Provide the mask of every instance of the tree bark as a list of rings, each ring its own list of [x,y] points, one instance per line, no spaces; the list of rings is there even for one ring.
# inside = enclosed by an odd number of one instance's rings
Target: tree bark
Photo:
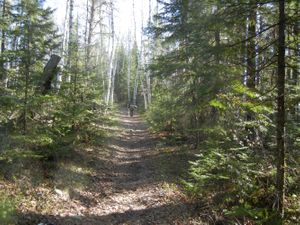
[[[68,73],[67,78],[67,82],[70,83],[71,81],[71,75],[72,59],[73,43],[73,16],[74,4],[74,0],[70,0],[69,13],[69,27],[68,31],[69,35],[68,44],[68,48],[67,65]]]
[[[118,67],[118,57],[115,56],[115,61],[112,74],[112,82],[110,94],[110,104],[113,105],[114,103],[114,96],[115,84],[115,80]],[[115,54],[116,56],[116,53]]]
[[[5,57],[3,55],[6,49],[6,32],[4,27],[3,26],[1,33],[1,51],[0,68],[1,69],[0,80],[2,82],[4,82],[4,86],[6,87],[5,83],[6,75],[5,61]],[[6,0],[3,0],[2,5],[2,20],[5,21],[6,19],[6,6],[7,8]]]
[[[132,56],[131,45],[131,38],[129,33],[128,48],[128,59],[127,76],[127,97],[128,101],[127,99],[127,104],[130,104],[131,102],[131,62],[132,64],[131,60]]]
[[[106,105],[108,105],[110,104],[110,100],[112,88],[112,83],[114,68],[115,49],[115,39],[114,20],[114,14],[113,3],[111,0],[110,5],[110,11],[111,9],[110,16],[110,54],[109,61],[108,76],[107,74],[108,80],[107,90],[106,99]]]
[[[256,75],[256,45],[255,41],[256,33],[256,16],[257,8],[256,3],[253,9],[251,4],[249,9],[250,13],[250,14],[248,18],[248,37],[254,37],[249,39],[246,46],[247,46],[247,53],[246,68],[247,70],[246,85],[249,89],[253,91],[255,89],[256,85],[255,81]],[[247,145],[251,144],[253,145],[254,144],[256,133],[255,135],[255,130],[252,125],[248,125],[246,126],[246,130],[248,133],[246,143]],[[249,110],[246,114],[246,120],[250,122],[254,120],[254,113]],[[249,102],[250,101],[252,100],[248,98]]]
[[[150,75],[148,71],[145,71],[145,76],[147,87],[147,94],[148,106],[151,105],[152,98],[151,85],[151,80]],[[152,21],[152,2],[153,1],[149,0],[149,25]],[[150,64],[150,60],[149,57],[150,59],[151,49],[150,51],[151,47],[150,45],[151,41],[149,36],[148,39],[148,46],[149,44],[148,48],[149,50],[148,55],[148,59],[146,60],[148,65]]]
[[[32,42],[31,31],[31,22],[29,16],[27,18],[27,23],[25,26],[25,28],[24,37],[27,38],[26,43],[26,52],[25,56],[26,58],[24,61],[25,65],[24,66],[25,84],[24,91],[24,110],[23,115],[24,113],[23,128],[23,134],[26,135],[27,133],[27,119],[28,103],[29,79],[30,75],[31,61],[31,46]]]
[[[133,100],[132,102],[135,106],[137,103],[137,98],[138,86],[140,78],[140,54],[138,49],[137,38],[137,28],[136,23],[135,6],[135,0],[133,0],[133,13],[134,31],[134,41],[136,48],[137,52],[136,53],[137,57],[136,64],[137,62],[136,68],[136,72],[134,84],[133,96]]]
[[[256,67],[255,63],[256,55],[256,51],[255,46],[256,48],[255,42],[255,38],[250,38],[252,39],[249,39],[247,47],[247,83],[246,83],[248,88],[253,89],[255,88],[255,73]],[[250,14],[248,24],[248,36],[251,37],[255,37],[256,35],[256,8],[254,9],[250,9]]]
[[[86,69],[87,75],[88,73],[87,79],[89,79],[89,74],[91,66],[90,67],[91,59],[91,53],[92,45],[91,47],[93,33],[94,27],[93,29],[94,24],[95,10],[95,6],[96,0],[91,0],[90,13],[90,17],[88,21],[88,30],[87,47],[87,53],[86,58],[87,56],[86,63],[87,61]]]
[[[134,86],[133,95],[133,104],[135,105],[137,104],[137,100],[138,86],[140,79],[140,54],[138,50],[137,51],[137,60],[136,73]]]
[[[283,219],[284,215],[284,209],[285,187],[285,143],[285,22],[286,24],[285,17],[285,0],[279,0],[279,23],[278,46],[278,65],[277,94],[277,126],[276,124],[277,130],[277,183],[278,205],[278,212]]]
[[[50,59],[44,68],[43,75],[43,80],[41,88],[42,90],[42,94],[45,95],[51,88],[51,84],[53,79],[55,75],[55,71],[59,62],[60,62],[61,58],[60,56],[56,55],[51,55],[51,57]]]
[[[294,52],[296,60],[295,61],[295,66],[292,70],[292,84],[295,89],[298,84],[298,80],[300,72],[300,40],[299,33],[300,25],[300,21],[296,21],[293,28],[294,37],[295,37],[298,44],[296,44],[296,48]],[[291,109],[291,113],[296,119],[298,118],[299,110],[299,101],[296,101],[293,105]],[[297,12],[296,17],[297,18],[299,18],[299,3],[298,1],[296,2],[295,11]],[[295,92],[292,94],[295,94],[296,91],[292,91]]]
[[[65,60],[66,48],[68,44],[67,35],[67,21],[66,23],[68,16],[69,5],[69,1],[70,0],[66,1],[65,12],[65,16],[63,26],[63,37],[61,49],[61,53],[62,59],[61,58],[62,64],[62,70],[64,69],[65,65]],[[57,74],[56,83],[56,88],[59,90],[61,88],[62,78],[62,72],[60,72]]]

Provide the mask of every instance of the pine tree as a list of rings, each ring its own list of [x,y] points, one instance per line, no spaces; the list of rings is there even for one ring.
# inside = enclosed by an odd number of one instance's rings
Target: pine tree
[[[289,149],[299,148],[293,141],[298,133],[294,127],[298,125],[295,119],[286,121],[286,117],[291,118],[287,110],[298,98],[294,88],[298,88],[296,60],[299,48],[297,16],[300,10],[295,2],[283,3],[271,2],[250,0],[241,2],[225,1],[199,1],[175,0],[173,1],[158,1],[163,9],[154,17],[160,22],[149,27],[149,34],[163,42],[164,49],[153,60],[151,69],[154,79],[154,88],[153,103],[148,114],[149,121],[154,128],[160,130],[167,130],[177,135],[183,135],[199,148],[199,159],[191,164],[191,182],[187,182],[187,188],[192,194],[204,197],[207,193],[218,192],[218,188],[234,187],[235,191],[227,191],[229,198],[234,199],[238,193],[246,193],[238,196],[246,204],[230,208],[229,211],[236,215],[244,210],[257,210],[258,205],[248,196],[255,196],[257,190],[262,190],[264,184],[248,185],[249,180],[255,181],[262,178],[262,174],[271,174],[270,169],[277,170],[277,184],[274,175],[267,175],[271,181],[266,189],[270,191],[268,198],[278,202],[279,214],[283,215],[286,184],[286,176],[294,177],[288,172],[287,161],[297,168],[297,164],[285,156],[287,144]],[[277,142],[276,163],[268,157],[274,154],[274,146],[277,126]],[[271,194],[271,190],[277,186],[277,198]],[[265,207],[273,215],[277,213],[271,207]],[[271,222],[276,216],[260,219]],[[292,86],[284,85],[288,77]],[[292,181],[291,186],[295,187],[296,179]],[[284,143],[289,136],[289,144]],[[244,175],[237,179],[239,173]],[[211,183],[217,184],[212,188]],[[290,75],[285,77],[285,72]]]
[[[286,112],[285,105],[285,49],[286,51],[285,44],[285,29],[286,25],[285,14],[285,0],[279,0],[279,18],[278,51],[278,64],[277,95],[277,126],[276,124],[277,130],[277,149],[278,153],[277,158],[277,179],[278,201],[278,211],[282,218],[284,217],[284,210],[285,188],[285,170],[286,166],[285,143],[285,121],[286,117],[285,110]]]

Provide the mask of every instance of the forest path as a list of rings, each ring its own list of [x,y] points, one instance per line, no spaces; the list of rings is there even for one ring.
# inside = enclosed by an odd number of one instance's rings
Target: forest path
[[[124,109],[117,115],[119,127],[115,132],[109,142],[109,146],[113,152],[112,163],[113,161],[112,179],[109,187],[106,191],[107,198],[102,202],[100,206],[98,204],[96,211],[100,212],[103,220],[96,224],[183,224],[183,218],[189,215],[190,205],[171,200],[171,196],[176,194],[167,184],[166,174],[162,174],[159,167],[162,159],[156,146],[159,141],[149,134],[146,123],[137,115],[129,117],[126,109]]]
[[[26,192],[26,203],[20,207],[20,225],[99,225],[124,224],[128,225],[151,224],[200,224],[199,222],[193,223],[191,214],[195,212],[195,205],[188,203],[176,184],[183,172],[187,172],[189,157],[180,146],[166,146],[161,139],[149,133],[147,125],[139,115],[129,116],[125,108],[116,114],[117,125],[111,125],[99,126],[99,130],[106,130],[111,135],[105,143],[92,145],[91,143],[75,148],[68,158],[59,163],[54,171],[49,185],[35,186]]]

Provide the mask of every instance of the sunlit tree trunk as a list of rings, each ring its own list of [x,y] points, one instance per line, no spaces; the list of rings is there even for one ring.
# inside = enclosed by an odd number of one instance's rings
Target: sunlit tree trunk
[[[91,47],[92,41],[92,39],[94,27],[94,23],[96,4],[96,0],[91,0],[90,13],[90,15],[88,19],[88,31],[87,44],[86,61],[86,65],[87,78],[89,81],[89,76],[91,65],[91,53],[92,45]]]
[[[100,84],[101,92],[99,92],[103,95],[101,97],[105,102],[106,98],[105,94],[106,80],[106,76],[104,64],[104,57],[105,59],[104,50],[104,26],[103,22],[104,20],[104,16],[102,12],[104,4],[104,1],[102,0],[100,1],[99,1],[97,6],[98,12],[98,16],[99,16],[98,20],[99,26],[99,39],[97,53],[98,57],[97,64],[97,73],[99,77],[101,85]]]
[[[114,103],[114,97],[115,85],[115,81],[118,65],[118,58],[116,52],[115,54],[115,60],[112,73],[112,82],[110,94],[110,100],[109,100],[111,105],[115,104]]]
[[[62,62],[62,66],[64,69],[65,65],[66,52],[68,44],[68,39],[67,22],[69,6],[69,0],[66,2],[65,11],[65,16],[63,26],[63,37],[61,49]],[[62,78],[62,72],[60,71],[57,75],[56,88],[59,89],[61,88]]]
[[[137,103],[137,98],[138,86],[140,79],[140,61],[139,63],[140,58],[140,54],[138,51],[137,56],[138,54],[137,58],[137,62],[136,73],[134,84],[133,97],[133,104],[136,105]]]
[[[148,108],[148,91],[146,87],[147,87],[147,75],[145,69],[145,50],[143,45],[143,41],[140,42],[142,42],[141,45],[141,54],[143,58],[142,57],[140,64],[141,62],[141,72],[143,72],[143,76],[144,75],[140,82],[141,82],[141,87],[144,100],[144,107],[146,111]],[[145,88],[145,84],[146,82],[146,86]]]
[[[109,41],[110,45],[109,52],[110,50],[109,63],[107,78],[108,82],[107,88],[106,99],[106,104],[109,105],[111,96],[112,88],[112,83],[114,68],[115,49],[115,39],[114,20],[114,13],[113,4],[111,0],[110,5],[110,39]]]
[[[88,46],[87,42],[88,38],[88,32],[89,16],[89,1],[91,0],[86,0],[86,13],[85,24],[84,37],[85,53],[85,71],[89,70],[87,69],[88,65],[87,50]]]
[[[135,105],[137,104],[137,100],[138,86],[140,79],[140,60],[141,58],[137,43],[137,27],[136,23],[135,8],[135,0],[133,0],[133,12],[134,30],[134,42],[136,46],[136,53],[137,57],[136,64],[136,71],[134,83],[133,98],[132,104],[133,103]]]
[[[74,4],[74,0],[70,0],[69,7],[69,20],[68,37],[68,50],[67,63],[67,67],[68,71],[67,80],[66,80],[69,84],[71,81],[71,76],[70,72],[72,65],[71,66],[72,62],[71,64],[73,42],[73,16]]]
[[[127,103],[130,104],[131,102],[131,70],[132,64],[131,66],[132,62],[131,63],[132,56],[131,45],[131,41],[130,32],[128,35],[128,59],[127,76],[127,100],[128,98]]]
[[[145,71],[145,76],[146,80],[147,88],[148,105],[150,105],[152,100],[151,83],[150,73],[149,71]],[[148,41],[148,56],[146,61],[148,62],[148,66],[150,63],[150,59],[151,49],[150,42],[151,44],[150,38],[149,36]],[[149,25],[152,21],[152,18],[151,20],[152,14],[152,2],[153,1],[149,0]]]
[[[146,111],[148,108],[148,92],[147,87],[148,87],[147,83],[147,79],[148,79],[145,67],[146,61],[146,44],[147,44],[143,36],[141,38],[140,48],[140,52],[141,58],[140,57],[141,70],[140,70],[143,76],[140,80],[141,85],[142,93],[144,100],[144,107]],[[143,32],[144,26],[144,17],[143,8],[141,11],[141,16],[142,26],[141,33]]]
[[[75,27],[76,33],[74,34],[76,34],[74,38],[74,46],[72,50],[73,51],[75,51],[71,54],[74,55],[74,69],[72,69],[73,77],[73,82],[72,80],[73,88],[73,94],[74,108],[76,107],[78,91],[78,79],[79,61],[78,47],[79,43],[79,19],[77,15],[77,17]]]

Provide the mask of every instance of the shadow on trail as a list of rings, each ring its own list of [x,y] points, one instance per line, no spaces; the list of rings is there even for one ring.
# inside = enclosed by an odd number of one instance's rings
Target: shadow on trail
[[[120,172],[125,172],[125,176],[117,176],[115,184],[117,189],[131,190],[135,190],[141,186],[150,185],[165,182],[177,183],[180,178],[185,177],[189,167],[189,161],[195,158],[194,156],[185,152],[177,151],[167,152],[158,147],[160,140],[154,136],[150,135],[147,129],[147,125],[136,115],[131,118],[127,115],[125,110],[123,113],[118,116],[120,119],[120,126],[124,129],[121,135],[113,140],[112,151],[114,151],[124,160],[116,164],[116,170]],[[132,184],[129,183],[133,180]]]
[[[100,216],[95,215],[83,216],[65,216],[43,215],[39,215],[32,213],[22,215],[23,219],[24,220],[18,223],[20,225],[30,225],[35,224],[42,223],[46,225],[50,224],[61,225],[100,225],[123,224],[145,225],[148,224],[176,224],[176,221],[179,225],[186,218],[180,216],[182,211],[186,211],[195,212],[195,205],[191,204],[169,204],[163,206],[145,209],[144,210],[128,211],[121,213],[113,213],[108,215]],[[36,220],[32,220],[33,217]]]
[[[57,225],[64,224],[76,225],[111,224],[174,224],[179,219],[183,220],[194,212],[195,205],[178,201],[166,202],[163,183],[177,183],[180,178],[186,175],[189,165],[188,161],[194,157],[182,151],[167,151],[159,147],[159,139],[149,134],[146,125],[137,114],[132,117],[128,116],[127,110],[123,110],[118,116],[119,120],[119,128],[115,129],[112,137],[105,149],[97,149],[95,145],[88,149],[76,151],[65,160],[66,165],[69,161],[78,168],[82,168],[82,171],[75,171],[71,168],[62,168],[54,172],[54,184],[61,189],[69,189],[69,201],[62,201],[54,207],[53,213],[39,213],[29,210],[19,213],[20,225],[33,225],[41,223]],[[82,192],[75,189],[78,184],[81,188]],[[54,213],[57,206],[58,213]]]

